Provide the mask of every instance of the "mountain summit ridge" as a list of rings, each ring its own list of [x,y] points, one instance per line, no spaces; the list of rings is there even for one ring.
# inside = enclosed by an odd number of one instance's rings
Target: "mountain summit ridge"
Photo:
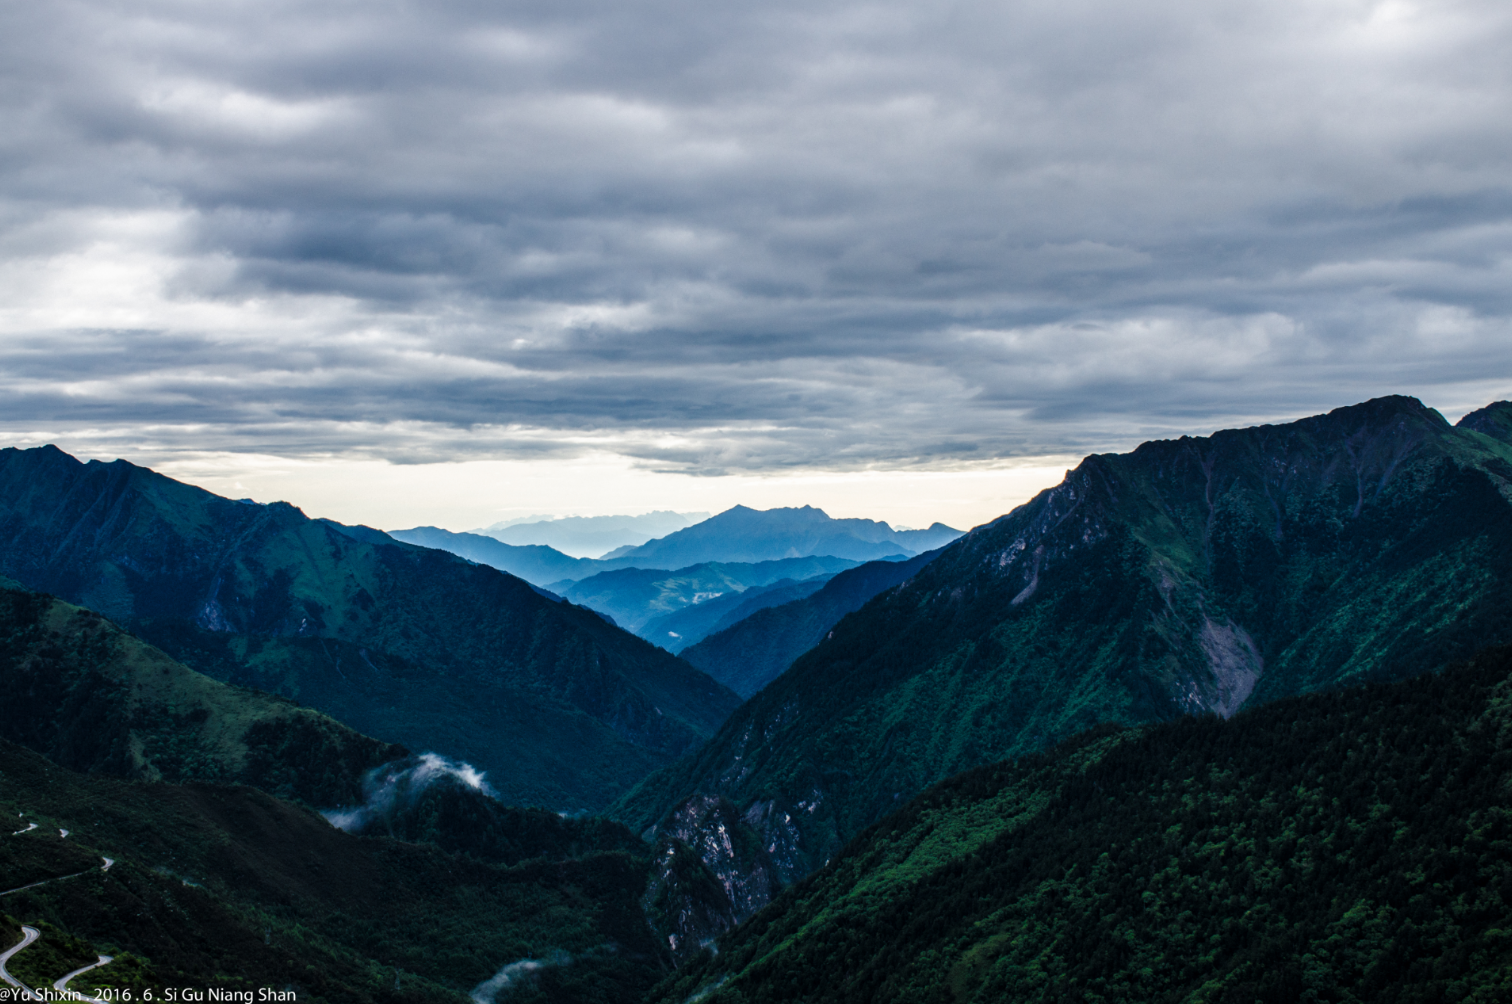
[[[1512,443],[1473,428],[1456,428],[1415,399],[1393,395],[1290,423],[1147,443],[1128,453],[1090,455],[1061,482],[1005,516],[975,528],[911,577],[840,621],[824,639],[742,706],[701,749],[647,779],[611,810],[634,829],[658,826],[691,804],[727,803],[708,819],[744,819],[772,860],[762,866],[791,880],[819,866],[856,834],[926,785],[977,765],[1037,750],[1101,722],[1143,723],[1194,713],[1232,714],[1245,705],[1371,679],[1395,679],[1468,657],[1483,646],[1512,640]],[[1476,414],[1472,427],[1506,412],[1495,405]]]
[[[823,555],[860,561],[894,557],[906,558],[941,545],[958,536],[961,532],[937,522],[925,530],[897,531],[884,522],[860,518],[832,518],[823,510],[809,505],[758,510],[742,505],[736,505],[708,519],[634,548],[616,550],[604,556],[608,559],[627,560],[642,567],[679,568],[710,561],[733,562],[755,562],[813,555]]]

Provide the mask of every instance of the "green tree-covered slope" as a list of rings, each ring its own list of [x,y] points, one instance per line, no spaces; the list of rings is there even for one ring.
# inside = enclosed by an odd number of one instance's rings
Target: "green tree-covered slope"
[[[240,782],[317,806],[335,806],[359,799],[363,774],[383,763],[408,755],[406,749],[363,736],[329,717],[276,696],[229,686],[190,670],[96,614],[46,595],[0,585],[0,737],[26,746],[71,769],[143,780]]]
[[[42,987],[104,953],[117,959],[70,985],[74,989],[144,988],[184,987],[248,990],[293,988],[299,1001],[467,1004],[469,992],[509,965],[527,960],[550,962],[510,994],[510,1002],[635,1002],[670,965],[639,908],[649,866],[645,855],[599,850],[598,843],[633,844],[632,838],[557,821],[577,845],[578,857],[555,853],[507,865],[425,844],[343,833],[312,811],[244,786],[144,783],[75,773],[0,739],[0,815],[16,824],[0,833],[0,893],[36,882],[44,883],[0,896],[0,939],[6,948],[19,941],[22,923],[42,930],[42,940],[11,959],[10,972]],[[541,819],[510,844],[517,851],[553,825]]]
[[[1292,423],[1147,444],[1128,454],[1088,457],[1061,485],[949,546],[909,581],[874,598],[747,703],[699,751],[644,781],[613,810],[637,831],[663,821],[694,795],[723,797],[752,825],[782,873],[800,875],[830,859],[847,840],[933,782],[976,765],[1040,749],[1100,722],[1147,723],[1195,712],[1234,713],[1240,706],[1368,679],[1398,678],[1439,667],[1491,643],[1512,641],[1512,445],[1482,431],[1512,406],[1497,404],[1454,427],[1413,399],[1394,396]]]
[[[0,574],[99,611],[190,667],[224,681],[278,693],[331,715],[366,734],[460,757],[487,771],[504,801],[573,810],[601,807],[652,769],[667,763],[711,734],[739,699],[677,658],[606,623],[590,611],[543,598],[526,582],[444,552],[399,543],[375,531],[310,519],[293,506],[237,503],[122,461],[81,463],[54,448],[0,451]]]
[[[659,987],[650,1000],[712,1004],[771,1002],[1001,1001],[1200,1002],[1497,1002],[1512,998],[1512,648],[1502,648],[1440,674],[1277,701],[1225,721],[1211,715],[1125,731],[1105,725],[1044,753],[967,772],[930,789],[856,839],[828,866],[792,889]]]

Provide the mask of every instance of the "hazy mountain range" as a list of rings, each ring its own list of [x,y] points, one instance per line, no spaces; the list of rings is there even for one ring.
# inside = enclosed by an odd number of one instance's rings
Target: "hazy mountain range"
[[[458,533],[431,526],[389,531],[396,540],[447,550],[471,560],[507,571],[546,589],[603,572],[626,568],[673,570],[709,563],[754,563],[813,556],[842,558],[857,562],[882,558],[906,558],[956,539],[963,532],[938,523],[925,530],[894,530],[886,523],[862,519],[835,519],[812,507],[759,510],[736,507],[643,545],[622,547],[599,559],[573,557],[542,544],[508,543],[480,532]]]
[[[404,535],[572,572],[532,585],[481,560],[306,516],[290,505],[236,503],[123,462],[82,464],[53,448],[0,451],[0,698],[0,806],[17,824],[0,842],[0,941],[14,948],[7,971],[35,986],[112,955],[70,987],[141,990],[229,979],[296,988],[301,999],[352,1002],[654,1001],[735,1004],[772,1000],[1498,1000],[1512,989],[1512,954],[1501,931],[1512,902],[1512,721],[1512,526],[1512,403],[1498,402],[1451,425],[1416,400],[1391,396],[1295,422],[1145,444],[1129,454],[1090,456],[1060,485],[962,538],[945,526],[910,532],[806,509],[731,510],[603,561],[423,527]],[[684,649],[685,660],[634,636],[626,626]]]
[[[832,519],[820,509],[810,507],[755,510],[739,505],[706,520],[637,547],[622,548],[604,556],[610,559],[630,559],[639,567],[676,568],[712,561],[760,562],[812,555],[824,555],[861,561],[889,557],[907,557],[937,547],[961,535],[961,531],[936,523],[926,530],[894,530],[886,523],[863,519]]]
[[[799,580],[785,578],[700,601],[656,618],[644,626],[639,633],[644,637],[676,654],[680,654],[710,635],[741,623],[758,612],[771,607],[798,601],[822,589],[830,578],[827,573]]]
[[[388,535],[395,540],[424,547],[447,551],[471,561],[505,571],[543,588],[549,583],[585,578],[611,568],[628,567],[628,563],[618,563],[570,556],[545,545],[516,545],[504,543],[492,537],[474,533],[457,533],[435,527],[423,526],[402,530],[390,531]]]
[[[602,559],[573,558],[543,544],[510,543],[477,533],[455,533],[430,526],[390,532],[395,540],[449,551],[471,561],[493,566],[602,613],[629,630],[675,653],[763,608],[804,598],[824,583],[820,577],[871,559],[903,560],[914,556],[918,549],[936,548],[960,536],[962,532],[938,523],[925,530],[895,530],[886,523],[862,519],[835,519],[812,507],[755,510],[739,506],[637,547],[623,547]],[[789,659],[813,643],[811,638],[795,649],[789,642],[779,646]],[[687,514],[660,513],[652,515],[666,523]],[[776,593],[771,589],[779,578],[792,578]],[[824,559],[828,565],[802,564],[808,558]],[[707,603],[715,605],[699,610],[683,610]],[[735,599],[753,586],[760,591]],[[548,527],[564,521],[524,525]],[[728,616],[739,607],[740,617]]]
[[[474,534],[489,536],[510,545],[544,545],[574,557],[594,558],[620,548],[638,545],[710,518],[707,512],[683,513],[660,510],[634,516],[614,515],[585,517],[577,516],[546,518],[539,517],[506,521],[470,531]]]
[[[574,602],[607,614],[625,629],[660,644],[652,635],[666,635],[660,621],[693,606],[702,606],[707,612],[732,610],[736,597],[779,584],[791,585],[811,581],[816,589],[836,573],[857,566],[852,559],[817,555],[771,561],[708,561],[681,569],[618,569],[613,572],[601,572],[575,582],[553,582],[551,588]],[[682,619],[683,626],[694,633],[697,621]]]

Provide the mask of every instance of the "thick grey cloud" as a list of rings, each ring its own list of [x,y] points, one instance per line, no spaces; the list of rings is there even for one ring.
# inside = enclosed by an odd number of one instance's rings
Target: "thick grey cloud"
[[[0,426],[18,433],[84,430],[101,441],[296,454],[354,451],[403,461],[612,448],[673,469],[708,471],[956,462],[1120,446],[1147,436],[1299,414],[1400,390],[1453,411],[1512,390],[1512,8],[1501,3],[1310,0],[1192,3],[702,3],[74,2],[0,11]]]

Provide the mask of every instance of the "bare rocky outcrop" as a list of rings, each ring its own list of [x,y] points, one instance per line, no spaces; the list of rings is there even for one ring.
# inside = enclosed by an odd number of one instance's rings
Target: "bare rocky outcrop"
[[[732,802],[718,795],[695,795],[673,812],[656,832],[656,868],[643,901],[651,925],[666,942],[675,959],[681,961],[770,902],[785,882],[771,852],[761,843],[761,834],[744,817],[749,814],[759,825],[765,822],[761,810],[743,815]]]
[[[1225,719],[1231,717],[1249,696],[1263,672],[1263,662],[1254,641],[1244,629],[1230,622],[1221,624],[1205,616],[1199,636],[1199,643],[1211,669],[1212,679],[1205,695],[1207,707]]]

